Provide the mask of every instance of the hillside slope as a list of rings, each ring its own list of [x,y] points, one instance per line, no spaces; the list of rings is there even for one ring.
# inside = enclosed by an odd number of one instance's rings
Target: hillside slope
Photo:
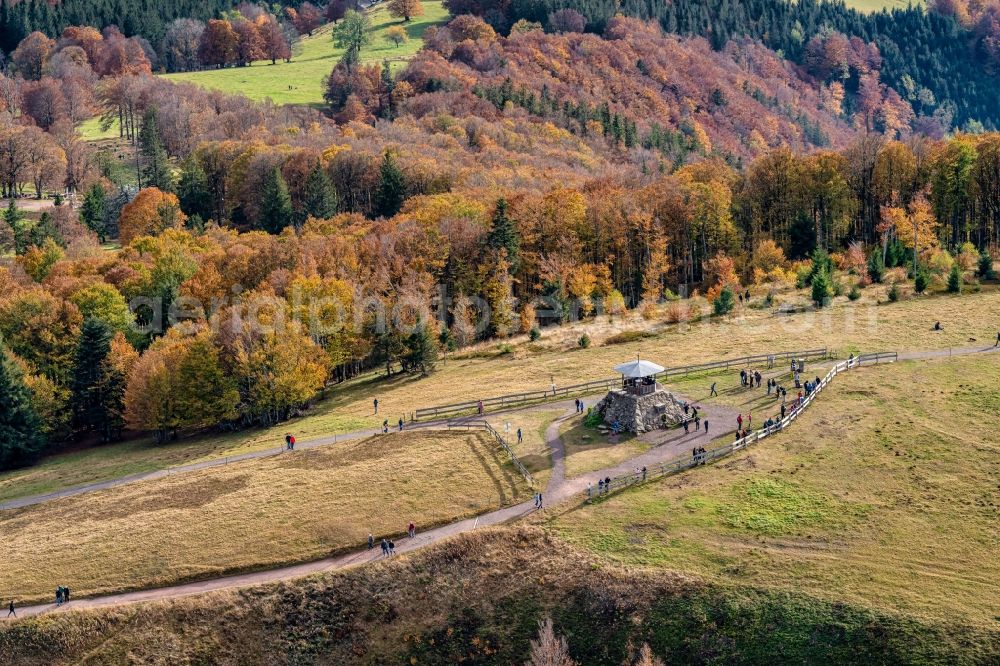
[[[445,107],[485,113],[470,101],[477,97],[492,103],[498,112],[510,106],[557,123],[579,135],[603,133],[624,146],[642,145],[680,162],[688,155],[716,153],[742,158],[781,144],[802,150],[818,146],[847,144],[853,132],[841,118],[838,103],[825,97],[817,85],[772,51],[750,41],[733,42],[722,52],[713,51],[706,40],[664,35],[655,24],[617,18],[604,36],[578,33],[548,34],[536,30],[503,38],[477,32],[475,41],[466,38],[465,26],[455,24],[428,37],[428,47],[416,57],[402,76],[418,91],[443,96],[441,101],[418,96],[408,107],[414,114],[438,113]]]
[[[645,642],[670,663],[894,663],[987,663],[1000,658],[1000,633],[959,626],[928,627],[904,618],[798,595],[714,586],[670,573],[636,575],[603,566],[533,528],[487,530],[453,540],[425,552],[342,573],[313,576],[300,581],[183,599],[175,602],[123,607],[83,613],[60,613],[0,626],[0,652],[19,664],[107,663],[127,660],[131,663],[412,664],[456,663],[509,664],[525,660],[539,619],[550,614],[559,633],[566,635],[572,655],[584,664],[621,664],[630,646]]]

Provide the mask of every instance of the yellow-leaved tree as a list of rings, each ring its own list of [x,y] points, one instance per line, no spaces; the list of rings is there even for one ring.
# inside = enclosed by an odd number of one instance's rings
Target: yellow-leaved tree
[[[222,368],[218,351],[207,328],[186,324],[173,326],[163,337],[156,340],[132,366],[125,392],[125,420],[131,428],[154,431],[159,442],[176,437],[180,429],[209,427],[236,418],[238,414],[239,394],[233,381]]]

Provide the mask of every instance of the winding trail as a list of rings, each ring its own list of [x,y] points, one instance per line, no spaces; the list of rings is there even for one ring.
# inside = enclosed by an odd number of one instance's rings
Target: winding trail
[[[217,590],[237,588],[290,579],[310,574],[357,566],[382,558],[380,549],[357,551],[302,564],[151,589],[75,600],[61,606],[58,610],[98,608],[115,605],[176,598]],[[559,434],[559,425],[571,415],[568,402],[559,403],[567,408],[567,414],[558,418],[546,428],[546,439],[552,452],[553,464],[551,477],[544,493],[545,506],[551,506],[579,495],[596,479],[625,474],[640,468],[664,462],[696,446],[705,446],[718,437],[735,431],[730,427],[713,427],[710,433],[700,429],[697,433],[676,432],[647,452],[617,464],[569,479],[565,479],[565,448]],[[532,501],[525,502],[418,533],[414,538],[405,537],[396,542],[397,552],[404,553],[483,526],[490,526],[512,521],[537,511]],[[997,352],[997,347],[969,347],[969,348],[900,353],[899,360],[919,360]],[[723,405],[704,404],[699,408],[712,424],[734,423],[735,409]],[[57,609],[51,603],[17,608],[17,618],[27,618]],[[301,448],[323,445],[324,440],[314,440]],[[346,436],[338,436],[338,442]]]

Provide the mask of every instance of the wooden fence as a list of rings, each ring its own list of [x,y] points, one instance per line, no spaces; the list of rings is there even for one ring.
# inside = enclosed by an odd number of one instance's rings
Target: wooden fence
[[[484,409],[501,407],[501,409],[539,402],[543,402],[609,390],[620,385],[621,381],[620,377],[612,377],[572,385],[485,398],[440,406],[420,408],[413,412],[412,420],[447,417],[467,412],[476,413],[481,402]],[[829,358],[830,352],[829,348],[811,349],[812,350],[789,351],[726,359],[700,364],[669,368],[658,374],[659,378],[666,379],[719,369],[752,365],[777,363],[796,359],[812,360]]]
[[[728,444],[697,455],[683,456],[649,468],[644,472],[625,474],[614,477],[602,490],[596,485],[588,487],[586,493],[588,501],[596,499],[600,496],[619,491],[647,480],[673,474],[726,457],[786,428],[800,416],[837,374],[865,365],[894,362],[898,360],[898,352],[881,352],[854,356],[835,365],[808,396],[804,397],[802,403],[783,418],[772,425],[753,432],[745,437]]]

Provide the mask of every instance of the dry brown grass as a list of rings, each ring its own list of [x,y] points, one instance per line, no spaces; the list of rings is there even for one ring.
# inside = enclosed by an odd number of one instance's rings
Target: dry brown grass
[[[376,535],[401,534],[412,519],[419,529],[460,519],[526,498],[531,490],[485,433],[413,431],[220,467],[112,489],[0,514],[0,562],[0,595],[12,594],[21,600],[48,599],[57,584],[67,584],[78,596],[165,585],[183,580],[319,558],[335,551],[361,547],[370,531]]]
[[[708,654],[714,663],[777,664],[994,664],[1000,651],[1000,631],[954,623],[928,625],[843,603],[830,604],[802,594],[707,585],[689,576],[613,567],[538,530],[521,526],[478,530],[423,550],[367,566],[251,588],[209,593],[167,601],[103,608],[88,612],[53,613],[14,623],[0,622],[0,654],[16,666],[52,666],[56,664],[217,664],[224,665],[525,663],[542,617],[553,617],[555,633],[566,636],[571,656],[580,664],[622,664],[635,647],[647,641],[667,664],[704,663]]]
[[[1000,611],[1000,438],[1000,355],[902,363],[864,369],[840,376],[790,430],[769,439],[742,455],[574,510],[555,520],[554,527],[563,537],[623,564],[680,570],[735,584],[760,585],[903,612],[935,621],[956,621],[996,626]]]

